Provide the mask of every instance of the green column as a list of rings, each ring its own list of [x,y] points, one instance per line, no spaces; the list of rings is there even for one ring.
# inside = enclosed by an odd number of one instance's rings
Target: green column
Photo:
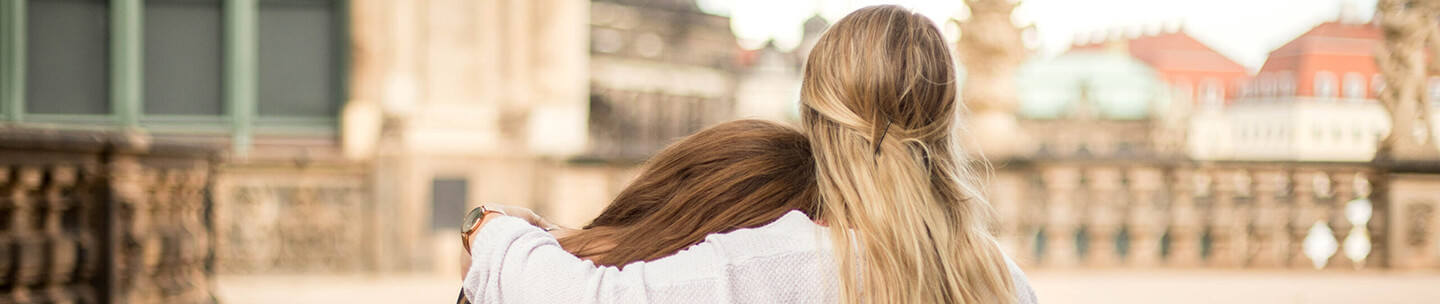
[[[233,129],[232,136],[233,153],[238,156],[247,156],[253,139],[253,122],[256,111],[257,87],[257,15],[258,5],[257,0],[226,0],[225,5],[225,79],[226,99]]]
[[[137,127],[143,98],[143,18],[142,13],[144,4],[142,0],[111,0],[111,67],[110,76],[111,108],[123,127]]]
[[[0,67],[0,86],[4,86],[3,94],[0,98],[0,110],[4,115],[3,120],[12,121],[21,121],[24,110],[25,82],[26,22],[25,16],[27,0],[0,1],[0,14],[4,15],[5,24],[0,25]]]

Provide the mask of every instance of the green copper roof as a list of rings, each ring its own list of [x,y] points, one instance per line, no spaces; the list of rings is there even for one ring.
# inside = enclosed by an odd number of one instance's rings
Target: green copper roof
[[[1016,84],[1019,102],[1018,114],[1023,117],[1038,119],[1064,118],[1069,115],[1084,94],[1092,104],[1092,110],[1097,118],[1125,120],[1149,118],[1152,106],[1157,106],[1162,84],[1155,70],[1126,54],[1097,51],[1078,51],[1067,53],[1054,58],[1031,60],[1020,67]],[[1082,91],[1081,85],[1088,86]]]

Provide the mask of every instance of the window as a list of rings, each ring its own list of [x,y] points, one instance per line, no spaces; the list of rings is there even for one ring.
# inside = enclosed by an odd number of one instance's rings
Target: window
[[[1218,80],[1211,78],[1207,78],[1201,83],[1200,90],[1200,102],[1207,106],[1220,106],[1223,102],[1223,91],[1224,89]]]
[[[108,1],[93,0],[82,1],[33,0],[27,4],[26,38],[25,112],[39,114],[110,114],[109,74],[109,16]]]
[[[0,119],[16,124],[38,123],[62,128],[143,127],[155,133],[177,132],[222,134],[233,133],[234,149],[242,155],[255,132],[290,133],[332,129],[345,94],[343,81],[346,46],[344,0],[158,0],[136,1],[91,0],[1,0],[0,36],[6,48],[0,49],[0,71],[6,80],[0,89]],[[255,35],[227,35],[230,26]],[[233,53],[255,55],[227,59]],[[227,19],[233,16],[254,16],[250,18]]]
[[[438,231],[449,231],[457,229],[467,212],[466,208],[468,199],[468,180],[464,178],[437,178],[432,180],[431,195],[431,229]]]
[[[218,116],[224,114],[222,98],[222,21],[221,2],[217,0],[145,0],[144,17],[144,59],[144,115],[203,115]]]
[[[1271,73],[1261,73],[1258,78],[1260,89],[1260,95],[1263,97],[1273,97],[1276,92],[1275,83]]]
[[[337,10],[333,1],[310,0],[306,1],[262,1],[259,6],[258,25],[258,112],[260,116],[282,116],[297,117],[332,116],[339,112],[340,76],[335,73],[340,65],[336,50],[339,46],[338,31],[341,20],[335,16]]]
[[[1350,72],[1345,74],[1343,83],[1344,87],[1344,97],[1351,100],[1353,102],[1357,102],[1364,99],[1366,97],[1365,84],[1365,79],[1360,73]]]
[[[1295,95],[1295,79],[1292,72],[1287,71],[1284,71],[1277,73],[1276,78],[1277,94],[1278,96],[1289,97]]]
[[[1328,71],[1321,71],[1316,74],[1314,82],[1314,97],[1327,99],[1331,97],[1335,97],[1336,91],[1335,85],[1336,80],[1336,76],[1332,73]]]
[[[1250,94],[1249,89],[1245,81],[1237,79],[1232,82],[1230,91],[1234,96],[1236,98],[1242,99],[1251,97]]]

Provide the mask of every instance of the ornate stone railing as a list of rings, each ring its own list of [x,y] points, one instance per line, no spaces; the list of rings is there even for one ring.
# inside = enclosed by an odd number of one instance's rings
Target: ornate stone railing
[[[212,274],[208,190],[215,154],[209,149],[149,143],[143,136],[129,136],[111,133],[59,132],[7,129],[0,128],[0,303],[202,303],[215,302],[209,287]]]
[[[1020,259],[1042,268],[1097,267],[1313,268],[1340,269],[1369,268],[1440,268],[1440,242],[1434,234],[1435,205],[1440,199],[1440,173],[1396,176],[1394,167],[1365,163],[1268,162],[1195,162],[1187,160],[1033,160],[1005,165],[997,169],[992,198],[1002,217],[1002,238]],[[1414,197],[1403,203],[1411,211],[1392,210],[1385,197]],[[1406,248],[1387,246],[1402,238]],[[1391,256],[1407,258],[1403,264],[1389,261]],[[1422,193],[1424,189],[1438,189],[1431,193]],[[1390,187],[1400,181],[1402,188]]]
[[[363,164],[345,163],[314,163],[303,165],[266,163],[224,164],[215,182],[214,211],[216,246],[216,269],[222,274],[277,273],[291,274],[306,273],[355,273],[378,270],[383,266],[378,260],[386,259],[399,260],[384,256],[400,250],[378,247],[379,242],[398,243],[387,239],[387,225],[401,225],[394,218],[392,209],[376,209],[367,181],[369,168]]]

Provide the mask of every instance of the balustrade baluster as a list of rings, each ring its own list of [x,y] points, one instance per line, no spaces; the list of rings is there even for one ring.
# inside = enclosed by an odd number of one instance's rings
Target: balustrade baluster
[[[155,265],[155,270],[152,276],[156,284],[158,297],[165,302],[175,302],[176,290],[180,289],[180,283],[174,275],[174,263],[178,262],[176,258],[176,237],[173,232],[176,221],[173,205],[175,201],[178,173],[173,169],[165,168],[155,170],[155,182],[149,185],[150,203],[154,221],[151,227],[151,232],[158,241],[159,258]]]
[[[1253,178],[1254,184],[1253,202],[1256,216],[1252,220],[1255,238],[1251,245],[1255,253],[1249,265],[1253,267],[1272,268],[1284,266],[1289,240],[1286,229],[1289,219],[1286,207],[1277,203],[1276,196],[1280,194],[1285,172],[1273,169],[1268,170],[1256,171]]]
[[[1074,209],[1074,199],[1078,190],[1080,175],[1078,168],[1057,166],[1042,169],[1047,198],[1045,235],[1046,239],[1046,245],[1042,263],[1048,267],[1059,268],[1072,267],[1077,264],[1078,258],[1076,248],[1075,237],[1077,230],[1077,215]]]
[[[1302,169],[1292,173],[1291,178],[1293,205],[1289,225],[1290,241],[1288,265],[1293,268],[1312,268],[1313,263],[1304,251],[1304,241],[1308,234],[1311,227],[1319,217],[1319,212],[1315,202],[1314,176],[1317,172]]]
[[[42,283],[46,301],[53,302],[68,302],[72,300],[66,292],[65,285],[70,282],[78,256],[75,240],[65,231],[64,222],[64,215],[72,208],[67,193],[74,193],[72,189],[75,183],[75,172],[73,167],[68,165],[57,165],[50,168],[48,181],[42,187],[44,203],[47,207],[42,221],[41,232],[47,242],[48,260],[46,277]]]
[[[1018,261],[1028,261],[1032,259],[1027,252],[1020,252],[1019,248],[1030,248],[1026,239],[1031,234],[1021,230],[1028,226],[1022,218],[1024,213],[1023,202],[1023,196],[1029,185],[1023,173],[1011,171],[995,172],[989,197],[990,202],[995,209],[999,222],[997,236],[998,241],[1005,252]]]
[[[184,234],[182,244],[182,253],[179,259],[182,282],[191,282],[185,300],[191,302],[202,302],[206,300],[210,293],[207,285],[192,283],[205,281],[205,260],[208,256],[210,245],[209,235],[201,219],[204,215],[205,189],[208,185],[209,173],[210,168],[207,163],[194,168],[187,169],[185,177],[179,192],[181,196],[178,206],[181,217],[178,222]]]
[[[1212,195],[1213,201],[1208,220],[1211,239],[1210,254],[1206,261],[1206,265],[1210,267],[1228,268],[1240,266],[1242,255],[1236,255],[1237,250],[1243,250],[1243,244],[1237,244],[1236,238],[1245,237],[1245,234],[1238,233],[1237,225],[1240,227],[1235,204],[1236,174],[1231,170],[1216,171]]]
[[[1205,173],[1187,168],[1178,168],[1171,172],[1172,179],[1170,193],[1172,200],[1171,208],[1172,220],[1169,229],[1170,248],[1166,260],[1166,264],[1175,267],[1194,267],[1200,265],[1202,261],[1201,246],[1201,236],[1204,228],[1200,211],[1195,204],[1195,199],[1197,192],[1196,186],[1199,181],[1197,177]]]
[[[1084,198],[1090,200],[1086,204],[1086,231],[1089,242],[1086,258],[1088,265],[1094,267],[1113,267],[1119,265],[1119,255],[1117,251],[1115,239],[1122,224],[1119,207],[1122,203],[1117,195],[1120,189],[1121,177],[1121,171],[1114,167],[1093,167],[1086,170],[1087,182],[1086,187],[1090,194]]]
[[[19,214],[16,210],[15,201],[19,194],[15,190],[21,188],[13,174],[17,171],[9,164],[0,163],[0,223],[4,223],[0,230],[0,274],[8,274],[19,265],[15,263],[16,233]]]
[[[43,170],[39,167],[31,165],[19,167],[16,183],[12,187],[10,195],[13,206],[13,221],[10,228],[13,233],[16,250],[15,263],[16,268],[12,278],[12,291],[9,301],[23,303],[44,300],[34,293],[38,283],[42,283],[45,276],[45,238],[38,229],[44,216],[37,209],[41,203],[40,190],[43,179]]]
[[[1336,244],[1340,250],[1329,259],[1326,268],[1333,270],[1347,270],[1354,269],[1354,263],[1343,254],[1343,242],[1348,236],[1353,226],[1345,217],[1345,205],[1356,197],[1353,186],[1354,180],[1354,172],[1330,172],[1330,178],[1334,192],[1334,201],[1328,208],[1328,217],[1324,218],[1329,224],[1335,235]]]
[[[1130,241],[1128,253],[1126,257],[1128,265],[1135,267],[1154,267],[1160,262],[1160,237],[1168,219],[1157,207],[1156,198],[1165,180],[1162,172],[1159,168],[1146,166],[1129,169],[1129,189],[1132,199],[1131,209],[1125,221],[1129,228]]]

